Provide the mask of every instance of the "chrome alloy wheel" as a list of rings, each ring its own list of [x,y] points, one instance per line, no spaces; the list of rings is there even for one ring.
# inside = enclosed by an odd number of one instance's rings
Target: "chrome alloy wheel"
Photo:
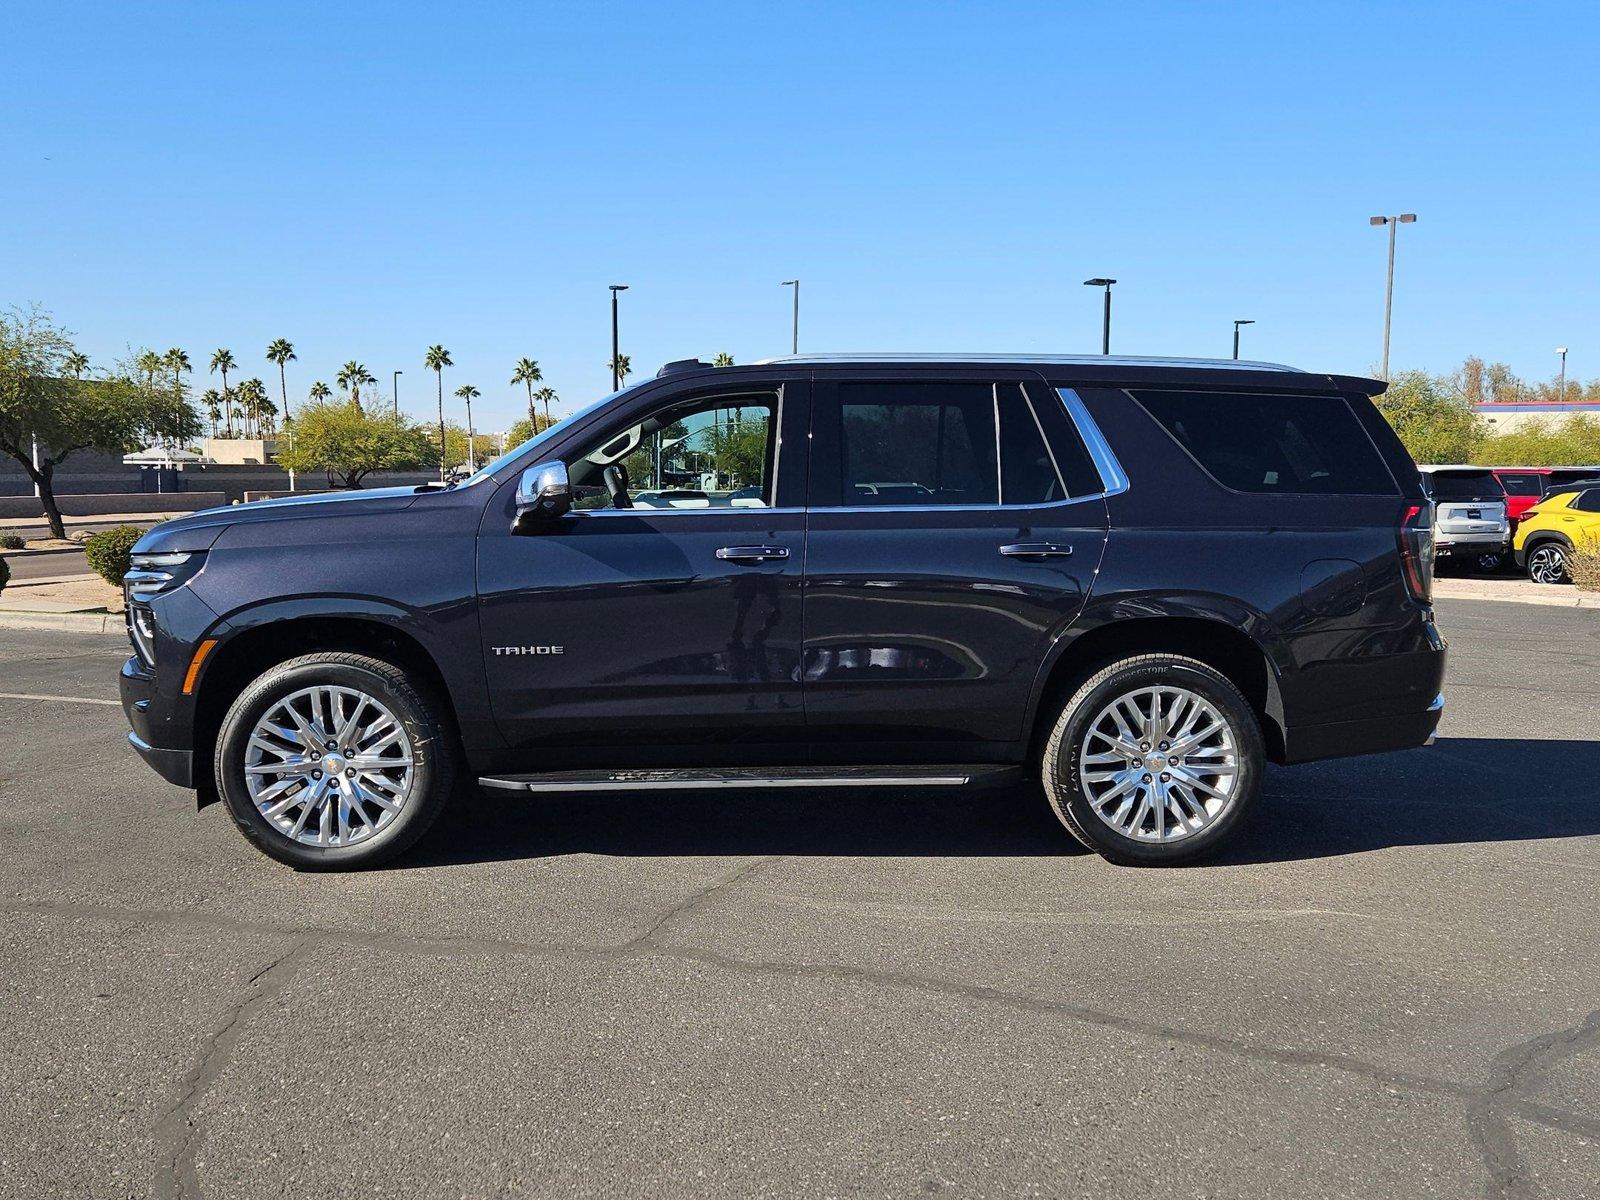
[[[343,846],[371,840],[392,825],[410,797],[414,778],[413,748],[398,717],[375,697],[347,686],[319,685],[297,691],[275,702],[255,725],[247,744],[244,772],[248,794],[263,817],[284,836],[310,846]]]
[[[1528,558],[1528,570],[1530,579],[1539,584],[1559,584],[1567,578],[1565,556],[1559,546],[1551,543],[1546,543],[1537,547]]]
[[[1221,817],[1232,805],[1239,782],[1239,764],[1233,728],[1219,710],[1202,696],[1186,688],[1165,685],[1139,688],[1115,699],[1094,717],[1083,740],[1079,762],[1083,791],[1099,820],[1121,835],[1138,841],[1169,843],[1193,836]]]

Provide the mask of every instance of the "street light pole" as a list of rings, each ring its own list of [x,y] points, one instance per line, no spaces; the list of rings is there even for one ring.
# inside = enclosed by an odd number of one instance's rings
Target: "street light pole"
[[[1566,347],[1558,347],[1557,351],[1560,356],[1560,377],[1558,396],[1558,403],[1565,404],[1565,370],[1567,353],[1568,351]]]
[[[791,354],[798,354],[799,299],[800,289],[800,283],[798,279],[783,281],[782,286],[790,286],[794,289],[793,296],[792,345]]]
[[[1111,303],[1111,286],[1115,284],[1118,280],[1101,277],[1096,277],[1084,281],[1084,286],[1104,287],[1103,327],[1102,334],[1102,355],[1109,355],[1110,351]]]
[[[618,295],[620,291],[627,290],[629,285],[609,285],[611,296],[612,356],[611,355],[612,385],[613,391],[620,390],[619,359],[619,322]]]
[[[392,392],[393,412],[395,418],[398,419],[399,414],[398,409],[398,376],[403,373],[403,370],[393,370]]]
[[[1396,226],[1401,223],[1413,223],[1417,219],[1415,213],[1407,213],[1394,216],[1371,216],[1368,223],[1373,226],[1388,225],[1388,257],[1382,357],[1380,377],[1386,381],[1389,377],[1389,358],[1396,233]]]
[[[1240,356],[1240,330],[1241,326],[1255,323],[1254,319],[1234,319],[1233,326],[1232,359],[1237,361]]]

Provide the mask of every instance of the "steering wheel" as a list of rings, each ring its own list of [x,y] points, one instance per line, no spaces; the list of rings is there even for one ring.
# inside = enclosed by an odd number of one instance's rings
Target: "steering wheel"
[[[623,463],[619,462],[605,467],[602,473],[603,481],[610,495],[613,507],[620,509],[628,509],[634,506],[628,493],[629,479],[627,468]]]

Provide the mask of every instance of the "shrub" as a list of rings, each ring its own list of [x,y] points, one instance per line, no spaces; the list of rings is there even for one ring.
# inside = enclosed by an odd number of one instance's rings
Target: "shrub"
[[[121,588],[123,575],[130,569],[132,548],[145,533],[144,529],[133,526],[120,526],[92,535],[85,543],[85,557],[90,568],[115,587]]]
[[[25,539],[19,534],[8,532],[0,535],[0,549],[7,550],[22,550],[25,546]]]
[[[2,593],[9,579],[10,569],[6,560],[0,556],[0,591]]]
[[[1581,590],[1600,593],[1600,547],[1592,546],[1576,547],[1568,556],[1568,571],[1574,585]]]

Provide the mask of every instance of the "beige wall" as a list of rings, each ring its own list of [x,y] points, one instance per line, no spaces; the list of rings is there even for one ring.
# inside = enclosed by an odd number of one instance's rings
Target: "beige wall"
[[[269,463],[276,452],[276,439],[244,439],[208,438],[203,441],[201,454],[217,463],[232,465]]]
[[[1498,409],[1491,412],[1479,412],[1488,422],[1491,431],[1495,433],[1509,433],[1532,421],[1539,421],[1551,427],[1556,427],[1583,409],[1574,409],[1563,411],[1537,410],[1524,412],[1504,409]],[[1588,415],[1600,418],[1600,412],[1589,408]]]

